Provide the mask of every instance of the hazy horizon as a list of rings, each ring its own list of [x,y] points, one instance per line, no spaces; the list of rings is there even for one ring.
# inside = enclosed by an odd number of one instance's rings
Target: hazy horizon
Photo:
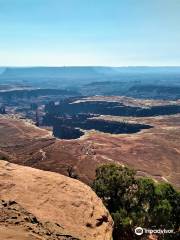
[[[124,65],[120,66],[104,65],[64,65],[66,66],[60,65],[12,65],[6,66],[0,65],[0,68],[67,68],[74,68],[85,67],[83,68],[90,67],[97,67],[101,68],[105,67],[110,68],[180,68],[180,65],[148,65]]]

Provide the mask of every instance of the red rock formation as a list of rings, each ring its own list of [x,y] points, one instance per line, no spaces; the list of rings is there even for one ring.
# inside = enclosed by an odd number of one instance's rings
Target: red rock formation
[[[102,202],[91,189],[91,188],[79,181],[59,174],[17,165],[0,160],[0,199],[9,200],[14,200],[29,212],[36,216],[39,221],[56,223],[61,226],[64,231],[71,235],[81,239],[94,240],[110,240],[112,235],[112,227],[113,223],[110,215],[102,203]]]

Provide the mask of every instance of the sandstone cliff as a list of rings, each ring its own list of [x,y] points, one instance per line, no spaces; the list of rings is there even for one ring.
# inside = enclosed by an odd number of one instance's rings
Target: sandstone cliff
[[[1,160],[0,163],[0,199],[7,201],[12,200],[18,203],[24,209],[38,219],[36,223],[37,227],[42,225],[43,231],[47,231],[47,227],[44,223],[49,222],[52,224],[53,228],[59,226],[58,230],[56,229],[55,233],[59,232],[68,233],[69,237],[73,236],[80,239],[94,240],[110,240],[112,235],[112,227],[113,223],[109,213],[103,205],[101,200],[96,195],[89,187],[77,180],[72,179],[59,174],[54,173],[17,165]],[[51,238],[54,239],[69,239],[64,237],[65,238]],[[34,238],[35,239],[47,239],[45,238]],[[3,232],[7,232],[5,228]],[[29,238],[21,239],[25,240]],[[22,238],[19,237],[18,240]]]

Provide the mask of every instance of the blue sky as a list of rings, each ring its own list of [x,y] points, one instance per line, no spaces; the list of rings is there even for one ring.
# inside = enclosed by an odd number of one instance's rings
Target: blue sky
[[[151,65],[155,66],[180,65],[180,0],[0,0],[0,65],[3,66],[64,66],[73,65],[124,66]]]

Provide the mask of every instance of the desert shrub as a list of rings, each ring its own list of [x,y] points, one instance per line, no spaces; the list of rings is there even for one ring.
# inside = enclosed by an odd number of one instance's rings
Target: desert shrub
[[[155,183],[151,178],[137,178],[135,171],[127,167],[113,164],[107,164],[99,167],[96,171],[96,178],[93,183],[93,188],[97,194],[103,201],[105,205],[110,212],[114,221],[113,240],[144,239],[144,234],[140,237],[134,234],[135,227],[139,227],[150,229],[173,229],[176,234],[170,234],[158,235],[159,239],[164,239],[171,240],[178,239],[180,209],[179,205],[180,199],[180,195],[169,183]]]
[[[8,157],[4,156],[5,155],[0,155],[0,160],[8,160]]]

